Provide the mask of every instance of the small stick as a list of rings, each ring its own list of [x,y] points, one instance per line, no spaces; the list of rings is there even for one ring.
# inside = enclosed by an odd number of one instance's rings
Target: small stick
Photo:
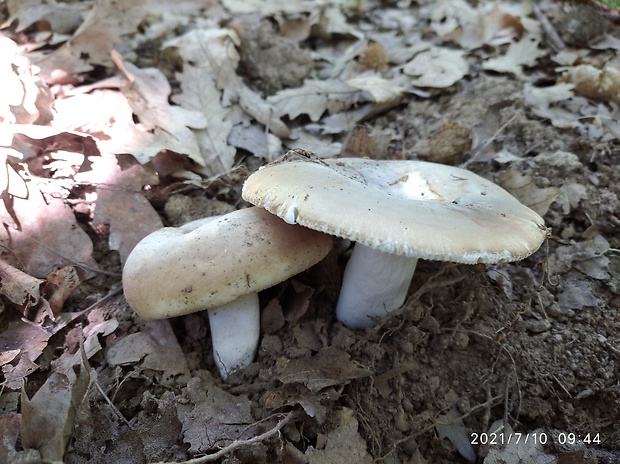
[[[546,16],[541,10],[539,6],[535,4],[530,5],[534,14],[539,21],[549,40],[551,45],[556,51],[560,51],[566,49],[566,46],[554,27]]]
[[[299,416],[299,411],[293,411],[284,416],[284,418],[271,429],[248,440],[235,440],[229,445],[221,449],[215,453],[184,461],[178,464],[200,464],[215,461],[236,450],[237,449],[259,443],[279,433],[284,426]],[[159,462],[153,464],[168,464],[165,462]]]

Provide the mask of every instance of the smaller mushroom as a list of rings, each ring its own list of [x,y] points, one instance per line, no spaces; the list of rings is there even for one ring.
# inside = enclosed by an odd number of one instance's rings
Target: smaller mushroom
[[[224,379],[233,371],[248,366],[253,360],[257,350],[260,328],[260,313],[257,292],[277,284],[317,263],[330,251],[332,241],[330,236],[296,225],[290,225],[262,209],[254,207],[233,212],[222,216],[210,217],[191,222],[178,228],[168,227],[154,232],[140,241],[127,258],[123,271],[123,285],[125,297],[130,306],[143,318],[148,320],[169,318],[207,309],[211,328],[214,359],[220,373]]]
[[[338,319],[351,328],[365,328],[374,324],[375,320],[397,309],[405,300],[418,258],[469,264],[508,262],[522,259],[536,251],[548,234],[543,219],[495,184],[469,171],[455,167],[419,161],[383,161],[355,158],[341,158],[314,161],[296,160],[272,163],[252,174],[244,184],[242,195],[244,199],[277,215],[286,221],[357,242],[345,271],[336,311]]]

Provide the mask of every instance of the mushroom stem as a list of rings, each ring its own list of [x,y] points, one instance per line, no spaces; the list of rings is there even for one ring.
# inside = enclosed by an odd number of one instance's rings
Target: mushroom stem
[[[354,329],[366,328],[375,324],[374,318],[381,318],[400,307],[405,300],[417,263],[417,258],[388,254],[357,243],[354,248],[344,273],[342,286],[336,310],[337,318],[348,327]]]
[[[228,304],[208,309],[210,325],[214,359],[222,378],[226,379],[234,370],[246,367],[254,360],[257,350],[260,332],[260,314],[259,299],[257,293],[252,293]]]

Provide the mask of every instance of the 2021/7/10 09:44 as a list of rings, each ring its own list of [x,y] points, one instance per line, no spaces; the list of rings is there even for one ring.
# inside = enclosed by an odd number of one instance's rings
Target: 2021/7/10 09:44
[[[505,433],[505,432],[491,432],[487,433],[472,433],[470,436],[472,445],[492,445],[525,444],[529,443],[546,445],[549,441],[549,434],[546,432],[533,432],[525,434],[518,432]],[[570,432],[559,432],[557,435],[557,442],[561,445],[573,445],[580,442],[587,444],[601,444],[602,441],[599,433],[593,433],[581,434]]]

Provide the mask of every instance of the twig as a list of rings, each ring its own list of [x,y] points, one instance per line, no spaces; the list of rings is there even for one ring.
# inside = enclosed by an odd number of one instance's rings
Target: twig
[[[129,422],[113,403],[107,395],[103,390],[97,380],[97,374],[95,370],[91,367],[85,350],[84,343],[84,338],[83,336],[79,338],[80,350],[80,354],[81,358],[82,366],[89,371],[90,381],[93,383],[104,399],[112,409],[117,416],[131,429],[132,428]]]
[[[95,386],[106,402],[112,409],[115,414],[127,425],[130,430],[132,427],[128,420],[124,416],[121,412],[113,403],[107,395],[103,390],[95,378],[93,382]]]
[[[184,461],[178,464],[200,464],[215,461],[240,448],[250,446],[261,442],[279,433],[284,426],[300,415],[300,411],[294,411],[285,415],[283,419],[279,422],[271,429],[250,439],[244,440],[235,440],[229,445],[221,449],[215,453]],[[156,464],[169,464],[165,462],[157,462]]]
[[[477,156],[481,154],[493,141],[495,141],[502,132],[521,114],[521,110],[519,109],[503,124],[493,133],[491,137],[487,140],[480,146],[476,148],[473,155],[465,162],[461,164],[461,167],[465,168],[471,163],[477,160]]]
[[[565,50],[566,46],[554,27],[544,13],[541,11],[539,6],[535,4],[532,4],[532,10],[537,19],[540,21],[541,25],[549,40],[552,47],[557,51]]]

